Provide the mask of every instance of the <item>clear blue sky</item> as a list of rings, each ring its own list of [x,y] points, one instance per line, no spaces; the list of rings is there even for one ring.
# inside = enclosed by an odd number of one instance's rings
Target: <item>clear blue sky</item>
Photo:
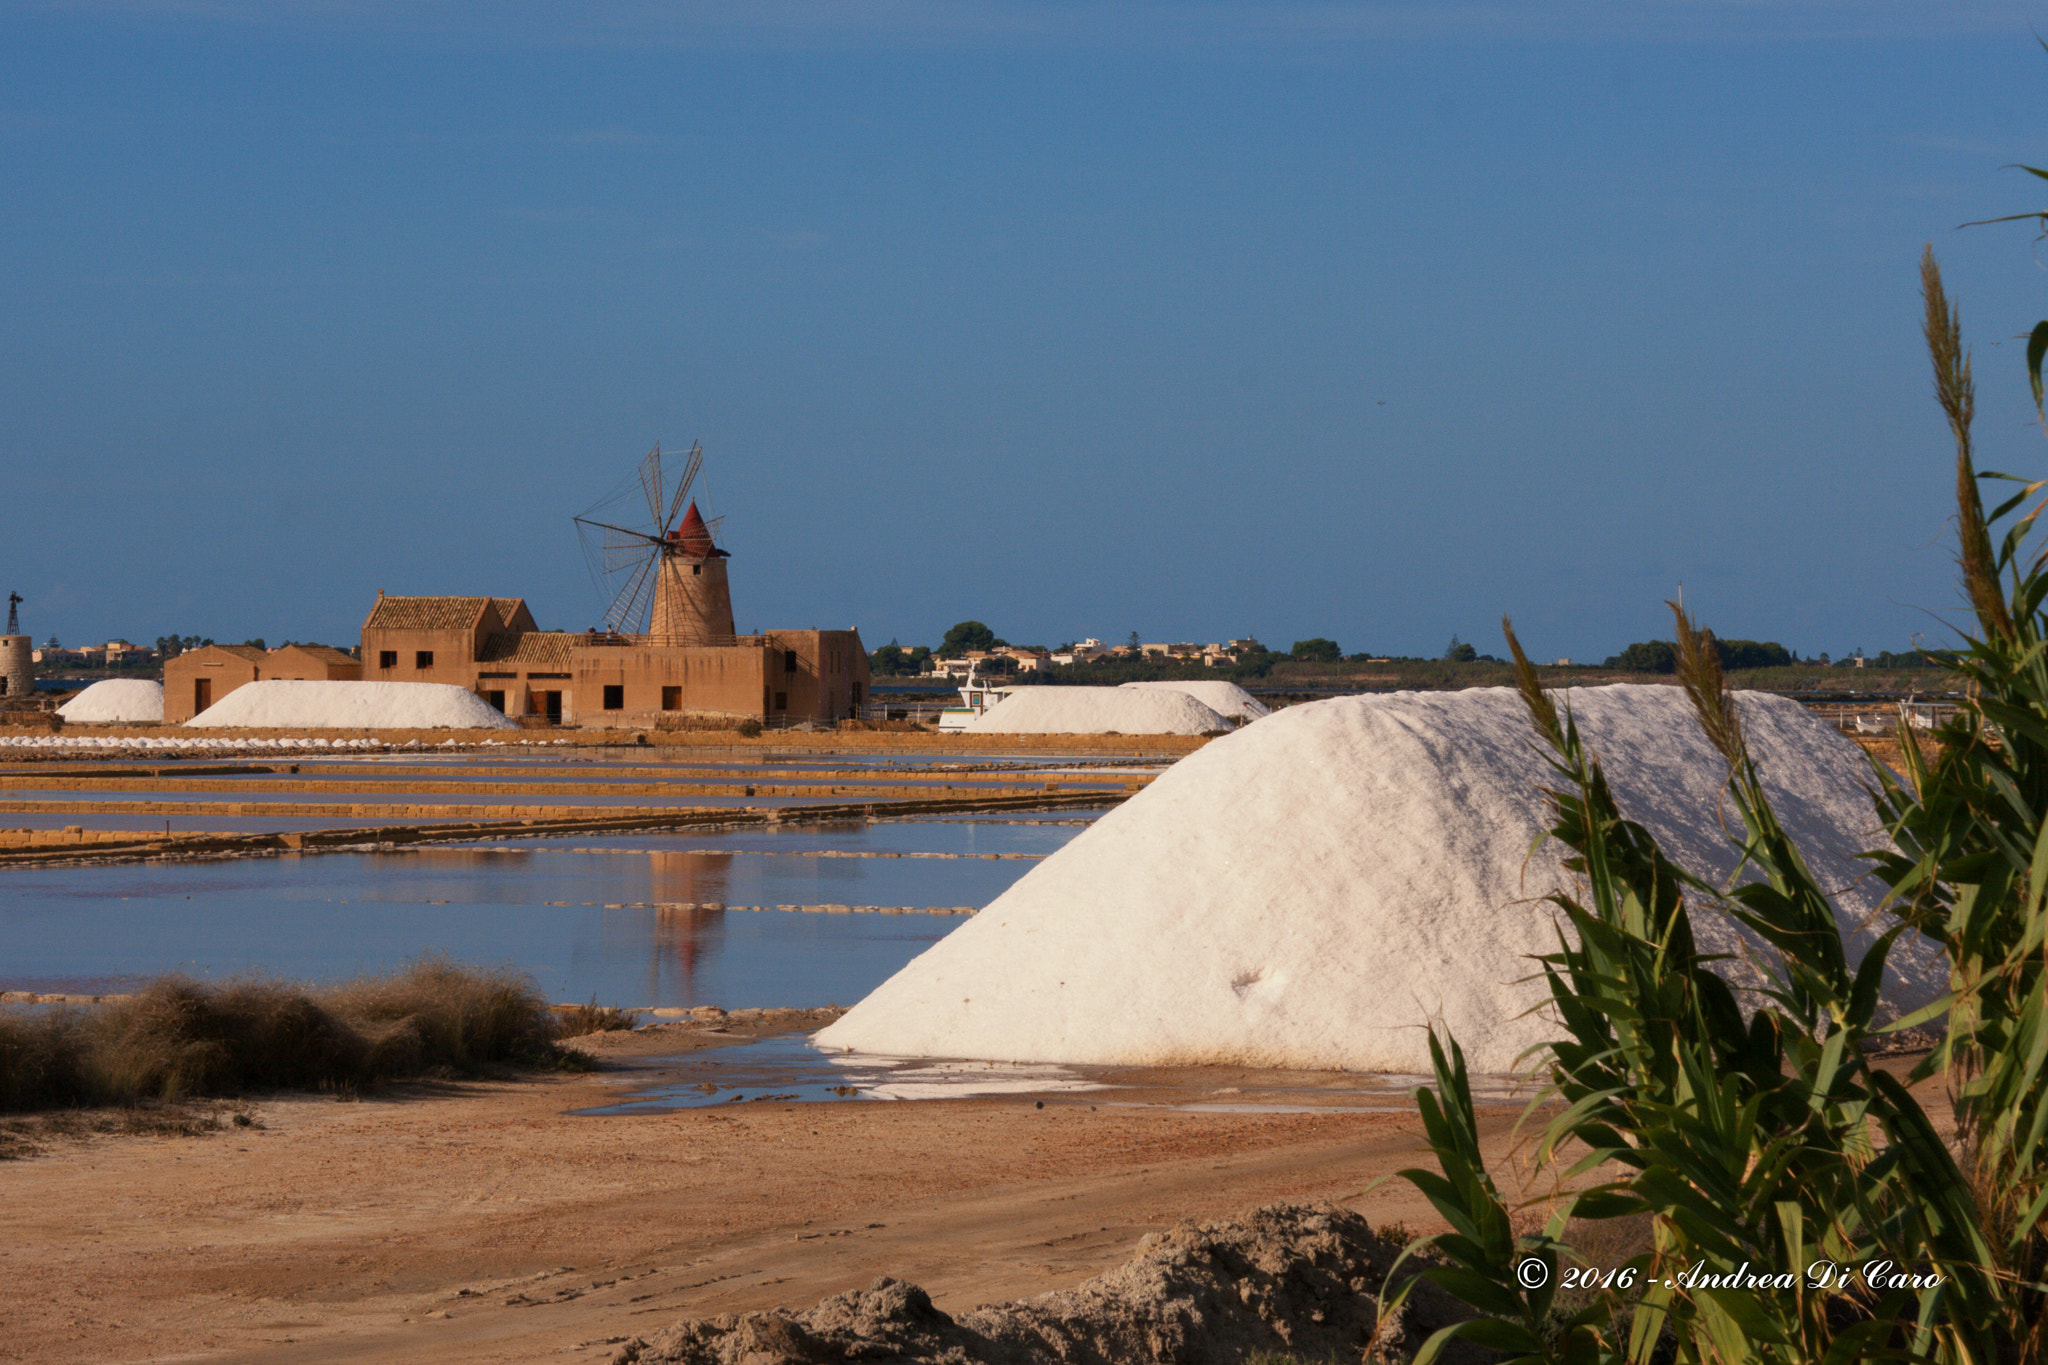
[[[1777,639],[1805,653],[1900,647],[1953,612],[1946,439],[1918,343],[1917,253],[1934,241],[1976,350],[1985,463],[2048,472],[2012,338],[2048,312],[2048,255],[2024,225],[1954,231],[1962,221],[2048,205],[2048,186],[2002,165],[2048,162],[2048,10],[2003,3],[1031,3],[956,0],[711,3],[0,2],[0,585],[26,594],[24,628],[71,642],[175,633],[351,641],[376,592],[523,594],[544,625],[580,629],[602,615],[568,520],[623,478],[651,443],[705,442],[707,511],[725,515],[739,628],[860,625],[868,644],[929,642],[967,616],[1016,641],[1336,637],[1346,649],[1436,654],[1454,632],[1492,651],[1506,611],[1539,656],[1598,657],[1665,630],[1675,587],[1723,635]]]

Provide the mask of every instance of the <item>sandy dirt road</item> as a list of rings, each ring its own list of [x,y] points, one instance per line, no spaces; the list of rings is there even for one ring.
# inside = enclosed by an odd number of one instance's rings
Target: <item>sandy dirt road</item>
[[[920,1282],[949,1310],[1071,1285],[1129,1257],[1140,1237],[1182,1218],[1226,1217],[1268,1200],[1336,1199],[1378,1220],[1433,1226],[1427,1206],[1403,1183],[1360,1197],[1374,1178],[1425,1157],[1413,1113],[1221,1113],[1129,1104],[1146,1092],[898,1103],[755,1103],[659,1115],[579,1116],[659,1065],[639,1052],[674,1052],[686,1042],[613,1041],[604,1071],[589,1075],[427,1086],[356,1102],[298,1096],[258,1104],[259,1126],[192,1138],[52,1139],[41,1155],[0,1165],[0,1359],[45,1362],[203,1359],[253,1362],[606,1360],[615,1341],[690,1316],[811,1301],[887,1273]],[[1500,1108],[1490,1125],[1501,1147],[1517,1110]]]

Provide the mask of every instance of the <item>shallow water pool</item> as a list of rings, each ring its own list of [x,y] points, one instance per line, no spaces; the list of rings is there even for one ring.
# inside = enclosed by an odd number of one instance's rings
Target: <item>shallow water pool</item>
[[[428,952],[483,966],[512,966],[533,976],[550,999],[633,1006],[812,1006],[853,1003],[963,920],[925,910],[983,906],[1080,831],[1071,819],[1034,824],[976,820],[859,823],[675,835],[652,834],[238,859],[8,869],[0,873],[0,989],[98,994],[119,991],[171,970],[209,979],[249,972],[318,981],[390,970]],[[920,913],[863,913],[857,907],[909,908]],[[841,906],[837,914],[774,907]]]

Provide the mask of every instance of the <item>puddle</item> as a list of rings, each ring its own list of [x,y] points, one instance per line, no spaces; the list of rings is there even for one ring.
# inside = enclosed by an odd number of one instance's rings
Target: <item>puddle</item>
[[[760,1102],[833,1102],[853,1100],[938,1100],[996,1096],[1086,1095],[1091,1103],[1111,1107],[1236,1114],[1348,1113],[1414,1113],[1414,1090],[1431,1082],[1426,1076],[1396,1073],[1255,1071],[1239,1068],[1133,1068],[888,1057],[826,1051],[813,1046],[807,1033],[788,1033],[652,1061],[665,1075],[659,1084],[634,1083],[615,1103],[574,1112],[589,1116],[635,1115]],[[1512,1077],[1472,1076],[1474,1102],[1483,1105],[1520,1105],[1535,1093],[1531,1083]]]
[[[689,1054],[673,1060],[674,1081],[631,1091],[614,1104],[574,1112],[591,1116],[642,1114],[757,1102],[832,1102],[848,1100],[926,1100],[996,1095],[1088,1092],[1108,1088],[1068,1067],[834,1054],[812,1047],[807,1034],[791,1033]]]

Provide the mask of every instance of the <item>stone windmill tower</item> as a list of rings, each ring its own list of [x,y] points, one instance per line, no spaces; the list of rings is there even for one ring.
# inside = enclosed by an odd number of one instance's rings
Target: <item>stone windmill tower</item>
[[[701,446],[692,445],[684,472],[671,494],[666,488],[658,445],[642,463],[637,481],[652,519],[652,529],[643,532],[583,515],[575,519],[594,573],[606,581],[613,595],[605,620],[608,631],[645,636],[658,645],[731,645],[736,634],[727,571],[728,553],[714,544],[716,521],[706,521],[694,501],[684,502],[702,462]]]
[[[30,637],[20,632],[17,607],[24,600],[18,593],[10,592],[8,599],[9,608],[5,634],[0,636],[0,695],[11,701],[33,697],[34,687],[32,643]]]

